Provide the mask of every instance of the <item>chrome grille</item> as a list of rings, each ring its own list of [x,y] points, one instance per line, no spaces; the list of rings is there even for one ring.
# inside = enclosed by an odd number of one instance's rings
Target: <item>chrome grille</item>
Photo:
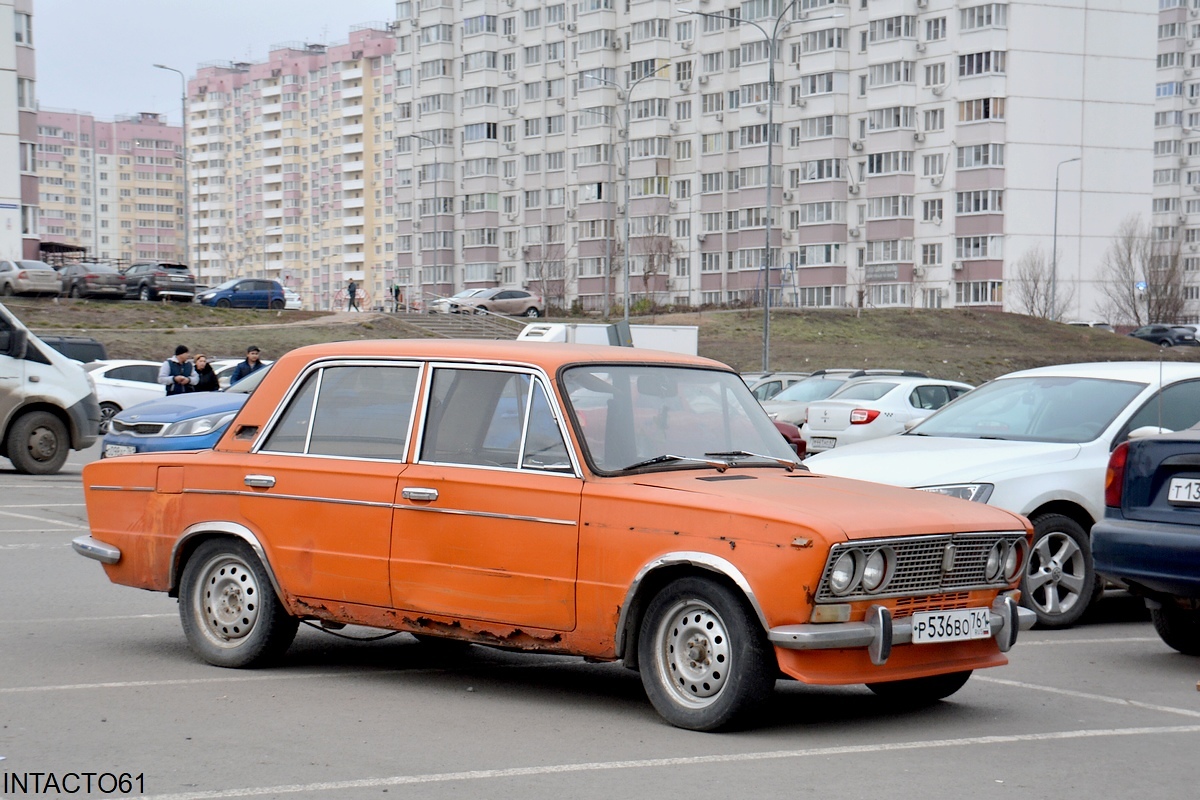
[[[987,554],[997,541],[1007,541],[1012,547],[1025,538],[1023,533],[1012,531],[1001,532],[967,533],[863,540],[836,544],[830,550],[816,597],[817,602],[847,602],[859,600],[912,595],[929,595],[979,588],[1000,587],[1008,584],[1002,578],[990,583],[984,578]],[[892,548],[896,555],[896,568],[892,578],[880,593],[868,593],[859,589],[848,595],[837,596],[830,590],[829,581],[833,566],[842,553],[857,548],[867,555],[876,548],[885,545]],[[942,571],[948,547],[952,547],[953,556],[949,570]]]
[[[138,436],[152,436],[160,434],[166,428],[166,423],[142,423],[128,424],[115,419],[110,422],[111,430],[115,433],[123,433]]]

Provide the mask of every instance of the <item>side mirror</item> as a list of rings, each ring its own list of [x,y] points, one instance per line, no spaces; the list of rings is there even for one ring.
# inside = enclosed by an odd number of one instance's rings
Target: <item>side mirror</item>
[[[0,352],[13,358],[18,359],[23,359],[26,355],[28,340],[28,334],[22,329],[0,331]]]

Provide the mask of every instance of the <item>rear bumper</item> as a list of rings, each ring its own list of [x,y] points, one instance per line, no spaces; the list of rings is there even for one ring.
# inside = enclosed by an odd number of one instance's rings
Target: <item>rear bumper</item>
[[[1200,598],[1200,526],[1152,522],[1106,519],[1095,524],[1091,532],[1094,564],[1097,572],[1124,581],[1136,590],[1141,586],[1151,592],[1178,597]]]
[[[893,620],[887,607],[876,605],[868,609],[867,618],[864,622],[830,623],[809,623],[772,628],[768,633],[769,641],[779,648],[799,650],[822,650],[856,648],[866,648],[874,665],[886,664],[894,644],[909,644],[912,640],[912,625],[909,619]],[[990,624],[993,638],[1002,652],[1007,652],[1017,640],[1018,632],[1032,627],[1037,617],[1032,611],[1019,607],[1011,595],[1000,595],[990,607]]]

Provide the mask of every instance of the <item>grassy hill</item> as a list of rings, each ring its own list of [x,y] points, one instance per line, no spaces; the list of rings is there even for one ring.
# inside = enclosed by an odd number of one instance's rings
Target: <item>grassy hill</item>
[[[1200,348],[1164,348],[1097,329],[1074,327],[1019,315],[965,310],[928,311],[904,309],[799,311],[782,308],[771,313],[771,369],[808,371],[824,367],[890,367],[920,370],[934,376],[978,383],[1014,370],[1057,363],[1124,360],[1200,360]],[[112,358],[166,359],[180,342],[216,357],[240,355],[250,343],[261,348],[268,359],[304,344],[339,340],[418,337],[427,335],[395,315],[316,312],[227,310],[176,304],[7,298],[4,304],[36,332],[91,336],[105,343]],[[699,325],[700,353],[747,372],[761,369],[762,312],[750,310],[665,315],[631,321],[643,323]]]

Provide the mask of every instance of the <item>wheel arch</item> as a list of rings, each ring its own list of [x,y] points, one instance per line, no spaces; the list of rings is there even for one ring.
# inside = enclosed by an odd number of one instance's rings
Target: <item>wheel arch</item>
[[[251,548],[267,573],[276,596],[283,605],[287,607],[286,599],[272,566],[261,543],[252,531],[243,525],[227,521],[210,521],[189,526],[177,540],[172,548],[168,596],[178,597],[180,584],[184,567],[196,549],[205,542],[216,539],[235,539],[243,541]]]
[[[1041,516],[1048,514],[1058,514],[1070,518],[1082,527],[1085,531],[1089,533],[1095,521],[1089,512],[1081,506],[1068,500],[1054,500],[1041,504],[1026,515],[1032,521]]]
[[[764,631],[768,629],[766,618],[749,582],[741,571],[726,559],[704,552],[678,552],[660,556],[642,566],[630,586],[620,610],[614,642],[616,658],[622,658],[628,667],[637,668],[637,639],[647,605],[660,590],[672,581],[689,576],[716,578],[740,595],[748,605]]]

